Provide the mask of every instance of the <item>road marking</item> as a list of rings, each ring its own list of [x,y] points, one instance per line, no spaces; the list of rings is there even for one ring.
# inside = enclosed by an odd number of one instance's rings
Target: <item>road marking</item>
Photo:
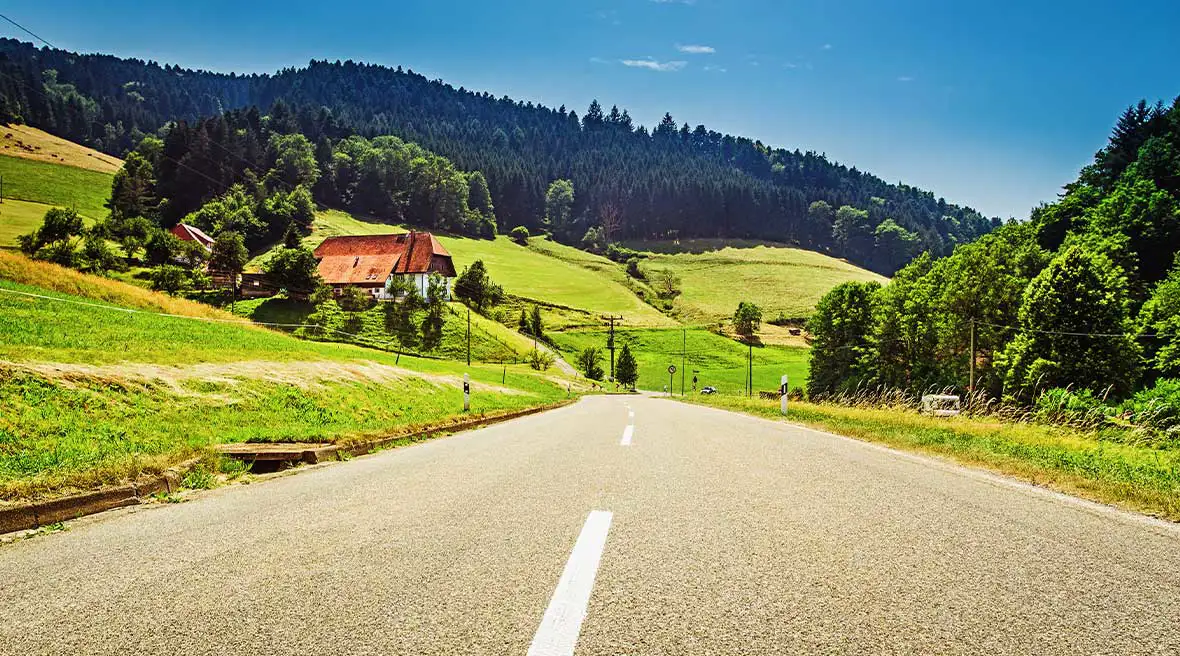
[[[539,627],[528,651],[528,656],[572,656],[574,651],[587,608],[613,516],[610,511],[591,511],[575,544]]]
[[[634,419],[635,414],[634,411],[629,409],[628,411],[628,415],[630,419]]]
[[[634,429],[634,425],[630,424],[625,427],[620,444],[622,446],[629,446],[631,445]]]

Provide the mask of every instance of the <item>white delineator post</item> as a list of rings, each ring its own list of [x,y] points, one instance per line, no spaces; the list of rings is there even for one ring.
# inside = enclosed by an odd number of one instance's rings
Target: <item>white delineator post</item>
[[[463,389],[464,400],[463,405],[463,411],[467,413],[470,409],[470,374],[464,374]]]
[[[782,415],[787,415],[788,407],[788,401],[787,397],[788,391],[788,376],[784,374],[781,378],[780,393],[780,407]]]

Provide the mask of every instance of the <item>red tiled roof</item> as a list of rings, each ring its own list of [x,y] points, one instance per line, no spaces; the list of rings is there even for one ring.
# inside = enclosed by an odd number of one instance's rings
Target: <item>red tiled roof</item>
[[[313,253],[320,259],[319,272],[327,284],[383,284],[391,273],[406,274],[437,272],[448,277],[455,277],[455,271],[450,255],[432,234],[423,232],[397,234],[331,237],[325,240]]]
[[[184,241],[195,241],[202,244],[207,248],[211,248],[215,241],[201,230],[188,224],[180,223],[173,227],[171,232],[180,239]]]

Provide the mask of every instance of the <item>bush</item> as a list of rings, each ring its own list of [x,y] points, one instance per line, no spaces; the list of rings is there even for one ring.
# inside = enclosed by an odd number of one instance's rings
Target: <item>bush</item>
[[[626,266],[627,274],[631,277],[638,280],[646,280],[646,276],[639,267],[639,257],[631,257],[627,259]]]
[[[605,246],[605,238],[602,229],[597,226],[592,226],[585,233],[581,241],[581,246],[583,250],[595,253],[601,253]]]
[[[521,245],[527,245],[530,234],[526,226],[517,226],[510,231],[510,238]]]
[[[541,351],[537,349],[533,349],[528,353],[527,358],[530,365],[534,370],[545,371],[549,369],[555,362],[555,358],[550,352]]]
[[[645,256],[641,252],[621,246],[616,243],[609,243],[605,249],[605,256],[613,261],[620,263],[627,262],[632,259],[639,259]]]
[[[183,251],[183,242],[172,233],[157,229],[151,233],[144,246],[147,262],[152,265],[162,265],[168,263]]]
[[[577,359],[578,365],[587,379],[594,380],[600,380],[604,377],[604,372],[601,365],[602,357],[601,349],[592,346],[585,349],[578,355]]]
[[[79,263],[85,271],[98,275],[104,275],[109,272],[121,270],[125,267],[120,259],[103,238],[92,234],[86,237],[79,255]]]
[[[1180,379],[1161,379],[1153,387],[1142,390],[1122,404],[1120,408],[1134,424],[1153,430],[1171,433],[1180,433]]]
[[[1088,389],[1078,390],[1077,391],[1064,388],[1052,388],[1037,397],[1033,410],[1034,417],[1043,422],[1087,426],[1095,426],[1102,423],[1113,413],[1113,409],[1108,406]]]
[[[165,264],[153,269],[150,273],[151,288],[156,291],[160,291],[174,295],[187,289],[190,283],[187,271],[181,267],[175,265]]]

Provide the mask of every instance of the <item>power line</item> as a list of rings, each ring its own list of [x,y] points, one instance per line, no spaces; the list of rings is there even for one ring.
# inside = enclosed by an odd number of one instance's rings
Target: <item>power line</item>
[[[984,325],[995,328],[1010,330],[1016,330],[1041,334],[1064,336],[1087,337],[1124,338],[1167,338],[1175,336],[1174,334],[1160,333],[1155,333],[1151,334],[1147,333],[1142,334],[1132,333],[1090,333],[1046,330],[1002,325],[998,324],[994,324],[979,320],[975,320],[976,325]]]
[[[289,328],[315,328],[351,337],[362,343],[380,348],[387,348],[393,344],[393,340],[382,342],[356,334],[317,324],[305,324],[269,322],[261,322],[245,319],[225,319],[210,317],[200,317],[188,315],[134,309],[89,302],[0,288],[0,293],[22,296],[82,306],[115,311],[131,314],[139,314],[204,322],[237,325],[245,327],[250,326],[280,327]]]
[[[165,159],[200,176],[221,187],[222,193],[229,188],[223,182],[212,177],[161,152],[160,156]],[[39,94],[49,100],[54,100],[43,90],[30,86],[22,80],[14,75],[5,71],[0,70],[0,73],[19,84],[28,90]],[[91,120],[89,124],[104,127],[106,125],[97,121]]]
[[[8,22],[52,48],[57,49],[57,47],[43,38],[34,33],[27,28],[13,20],[6,15],[0,14],[0,18],[2,18]]]

